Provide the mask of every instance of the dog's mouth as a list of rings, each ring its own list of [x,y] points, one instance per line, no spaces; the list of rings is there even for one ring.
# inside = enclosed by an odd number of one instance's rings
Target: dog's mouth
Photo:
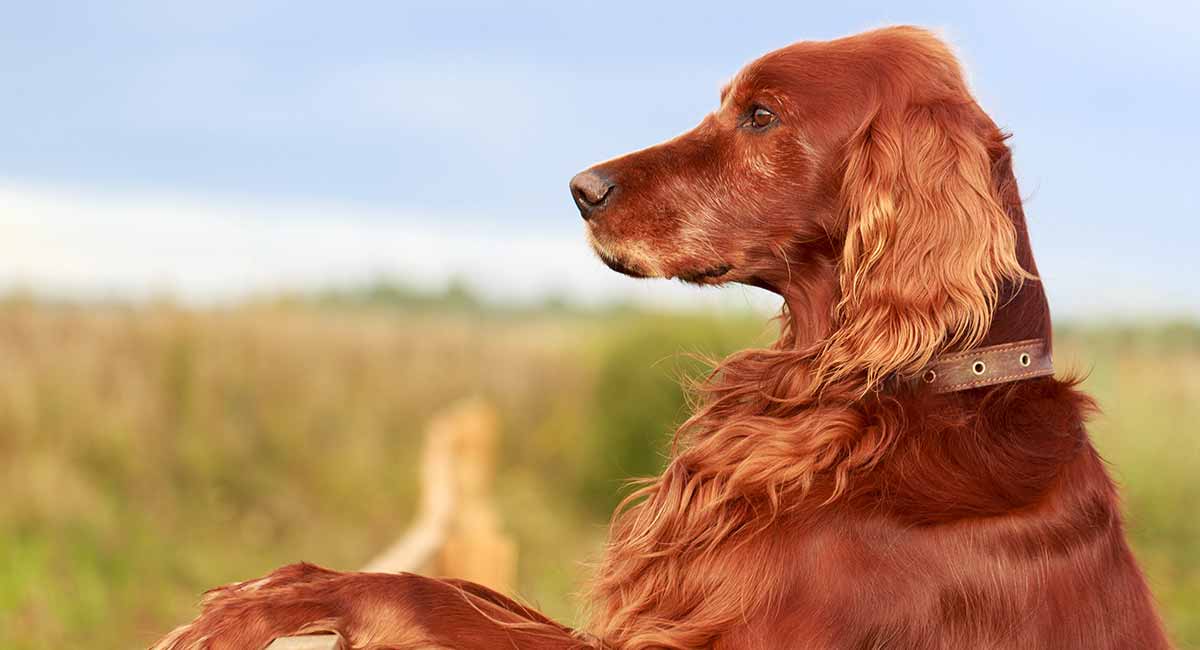
[[[679,273],[674,276],[685,282],[697,284],[710,284],[718,281],[725,276],[732,270],[732,266],[727,264],[723,264],[694,272]]]

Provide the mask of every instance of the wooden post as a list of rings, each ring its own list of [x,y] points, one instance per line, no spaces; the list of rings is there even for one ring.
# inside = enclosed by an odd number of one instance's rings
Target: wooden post
[[[421,470],[421,506],[415,523],[402,538],[367,564],[364,570],[376,572],[407,571],[467,579],[503,592],[511,591],[515,584],[516,550],[514,542],[502,532],[491,493],[498,433],[497,416],[494,409],[481,400],[468,400],[455,405],[432,421],[428,430]]]
[[[321,634],[317,635],[310,635],[276,638],[265,650],[340,650],[338,636],[330,634]]]

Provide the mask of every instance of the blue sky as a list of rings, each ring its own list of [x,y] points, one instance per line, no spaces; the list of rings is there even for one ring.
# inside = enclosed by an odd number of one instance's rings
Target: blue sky
[[[1200,41],[1195,34],[1200,8],[1195,2],[833,3],[555,2],[438,3],[158,2],[6,3],[0,34],[0,229],[9,231],[0,240],[0,283],[74,292],[173,291],[186,297],[234,295],[264,287],[313,285],[390,272],[433,284],[461,272],[498,295],[530,295],[546,290],[644,297],[684,295],[679,287],[646,289],[610,274],[587,254],[565,183],[574,172],[594,162],[662,140],[690,127],[715,106],[719,85],[754,56],[796,40],[830,38],[890,23],[914,23],[940,29],[962,54],[980,103],[1014,136],[1012,142],[1037,254],[1057,312],[1073,315],[1200,313],[1196,248],[1200,241],[1200,126]]]

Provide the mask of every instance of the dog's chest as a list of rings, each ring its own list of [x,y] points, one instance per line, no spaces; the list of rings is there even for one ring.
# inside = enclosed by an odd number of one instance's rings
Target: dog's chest
[[[715,648],[927,648],[1002,647],[1069,648],[1129,647],[1113,642],[1148,629],[1142,619],[1154,616],[1143,595],[1140,577],[1120,531],[1081,539],[1071,546],[1049,539],[1039,544],[1017,543],[1011,522],[992,521],[977,525],[912,529],[870,520],[813,526],[794,535],[790,564],[779,568],[792,582],[751,615],[722,635]],[[1133,611],[1111,612],[1117,603],[1136,603]]]

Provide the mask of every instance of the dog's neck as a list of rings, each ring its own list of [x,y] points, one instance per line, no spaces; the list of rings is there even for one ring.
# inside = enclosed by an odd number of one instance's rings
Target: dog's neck
[[[786,314],[792,335],[792,349],[807,349],[812,345],[829,337],[833,329],[833,308],[840,296],[836,259],[831,251],[816,251],[807,249],[793,258],[797,260],[789,270],[793,277],[784,279],[770,288],[782,297],[786,306]]]
[[[1045,339],[1048,351],[1051,346],[1051,319],[1047,300],[1032,252],[1028,230],[1019,191],[1012,168],[1010,150],[1002,143],[998,143],[993,152],[993,178],[994,188],[1002,205],[1012,220],[1017,234],[1016,249],[1017,258],[1023,268],[1035,277],[1018,286],[1010,284],[1003,287],[991,325],[980,345],[986,346],[1028,339]]]

